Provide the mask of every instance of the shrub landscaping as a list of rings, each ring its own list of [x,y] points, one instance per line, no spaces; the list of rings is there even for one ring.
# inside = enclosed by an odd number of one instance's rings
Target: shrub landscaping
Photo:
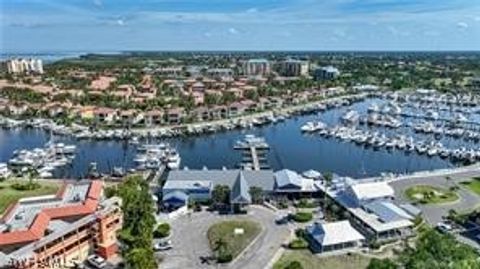
[[[310,212],[304,212],[300,211],[300,212],[295,213],[292,217],[294,221],[302,223],[308,222],[312,220],[313,218],[313,214]]]

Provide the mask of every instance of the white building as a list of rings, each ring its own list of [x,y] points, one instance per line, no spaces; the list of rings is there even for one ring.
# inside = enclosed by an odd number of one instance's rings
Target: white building
[[[295,60],[293,59],[289,59],[280,63],[279,70],[279,72],[282,76],[291,77],[305,76],[308,75],[309,69],[309,65],[308,61]]]
[[[365,239],[366,238],[350,225],[350,221],[345,220],[341,221],[328,223],[316,223],[306,228],[307,239],[313,252],[321,252],[338,251],[356,247],[362,244]]]
[[[334,79],[338,76],[340,75],[340,71],[336,68],[332,66],[325,66],[327,67],[323,67],[315,69],[314,74],[315,81],[316,80],[330,80]]]
[[[252,76],[264,76],[270,73],[271,71],[271,65],[269,61],[265,59],[250,59],[244,63],[244,69],[245,75]]]
[[[12,59],[8,60],[6,64],[8,73],[14,74],[25,73],[37,73],[41,74],[44,72],[43,68],[43,64],[41,59],[36,59],[30,58],[32,59]]]

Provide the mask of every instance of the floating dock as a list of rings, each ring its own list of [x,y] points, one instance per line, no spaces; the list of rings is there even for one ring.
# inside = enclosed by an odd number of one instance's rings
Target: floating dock
[[[242,161],[240,165],[241,168],[249,170],[254,170],[269,169],[269,166],[267,164],[266,152],[269,150],[269,146],[266,142],[264,138],[258,137],[251,135],[246,135],[244,140],[237,141],[233,149],[242,151]]]

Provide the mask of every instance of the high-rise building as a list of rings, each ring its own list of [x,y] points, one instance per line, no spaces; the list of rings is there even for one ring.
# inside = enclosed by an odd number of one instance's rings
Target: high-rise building
[[[269,61],[265,59],[250,59],[244,63],[244,69],[245,75],[252,76],[263,76],[268,75],[271,71],[271,66]]]
[[[37,73],[41,74],[44,72],[43,68],[43,64],[41,59],[36,59],[33,58],[29,59],[11,59],[6,61],[7,69],[8,73],[14,74],[27,73]]]
[[[282,76],[291,77],[304,76],[308,75],[309,69],[309,65],[308,61],[297,60],[293,59],[289,59],[284,61],[279,64],[279,72]]]
[[[332,66],[325,66],[327,67],[322,67],[315,69],[314,74],[314,79],[317,80],[331,80],[336,78],[340,73],[340,71],[336,68]]]
[[[5,212],[0,220],[0,268],[29,269],[52,268],[66,268],[82,262],[93,252],[107,260],[118,252],[116,233],[122,226],[121,200],[116,197],[105,199],[102,194],[103,185],[101,181],[90,181],[73,184],[65,184],[56,195],[51,195],[25,198],[10,206]]]

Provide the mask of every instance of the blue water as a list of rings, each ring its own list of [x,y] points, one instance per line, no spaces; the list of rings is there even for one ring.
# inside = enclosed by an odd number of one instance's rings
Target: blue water
[[[200,169],[205,166],[209,168],[236,167],[241,161],[240,153],[232,149],[234,143],[248,133],[252,133],[259,136],[265,137],[271,148],[267,156],[269,166],[276,170],[286,168],[301,172],[310,169],[334,172],[338,174],[358,178],[378,175],[383,172],[405,173],[423,170],[429,170],[454,166],[449,161],[436,157],[430,158],[413,152],[408,154],[398,150],[388,151],[362,147],[353,143],[345,142],[332,138],[324,138],[317,135],[302,134],[299,127],[308,121],[321,120],[331,125],[337,123],[339,118],[349,108],[343,107],[330,110],[319,114],[295,117],[274,125],[268,125],[250,130],[237,130],[220,133],[185,138],[172,138],[163,140],[176,147],[182,158],[182,166]],[[73,164],[58,171],[57,176],[78,178],[84,175],[90,162],[97,162],[99,172],[110,172],[114,166],[134,167],[133,160],[135,153],[134,146],[118,141],[91,141],[87,140],[77,141],[67,137],[54,137],[56,142],[75,143],[77,147],[77,155]],[[41,130],[29,129],[20,130],[0,130],[0,162],[6,162],[12,156],[14,149],[41,147],[50,139],[50,135]],[[351,106],[355,109],[364,112],[371,102],[379,100],[368,100]],[[416,135],[419,139],[428,140],[432,137]],[[408,132],[401,129],[389,132]]]

